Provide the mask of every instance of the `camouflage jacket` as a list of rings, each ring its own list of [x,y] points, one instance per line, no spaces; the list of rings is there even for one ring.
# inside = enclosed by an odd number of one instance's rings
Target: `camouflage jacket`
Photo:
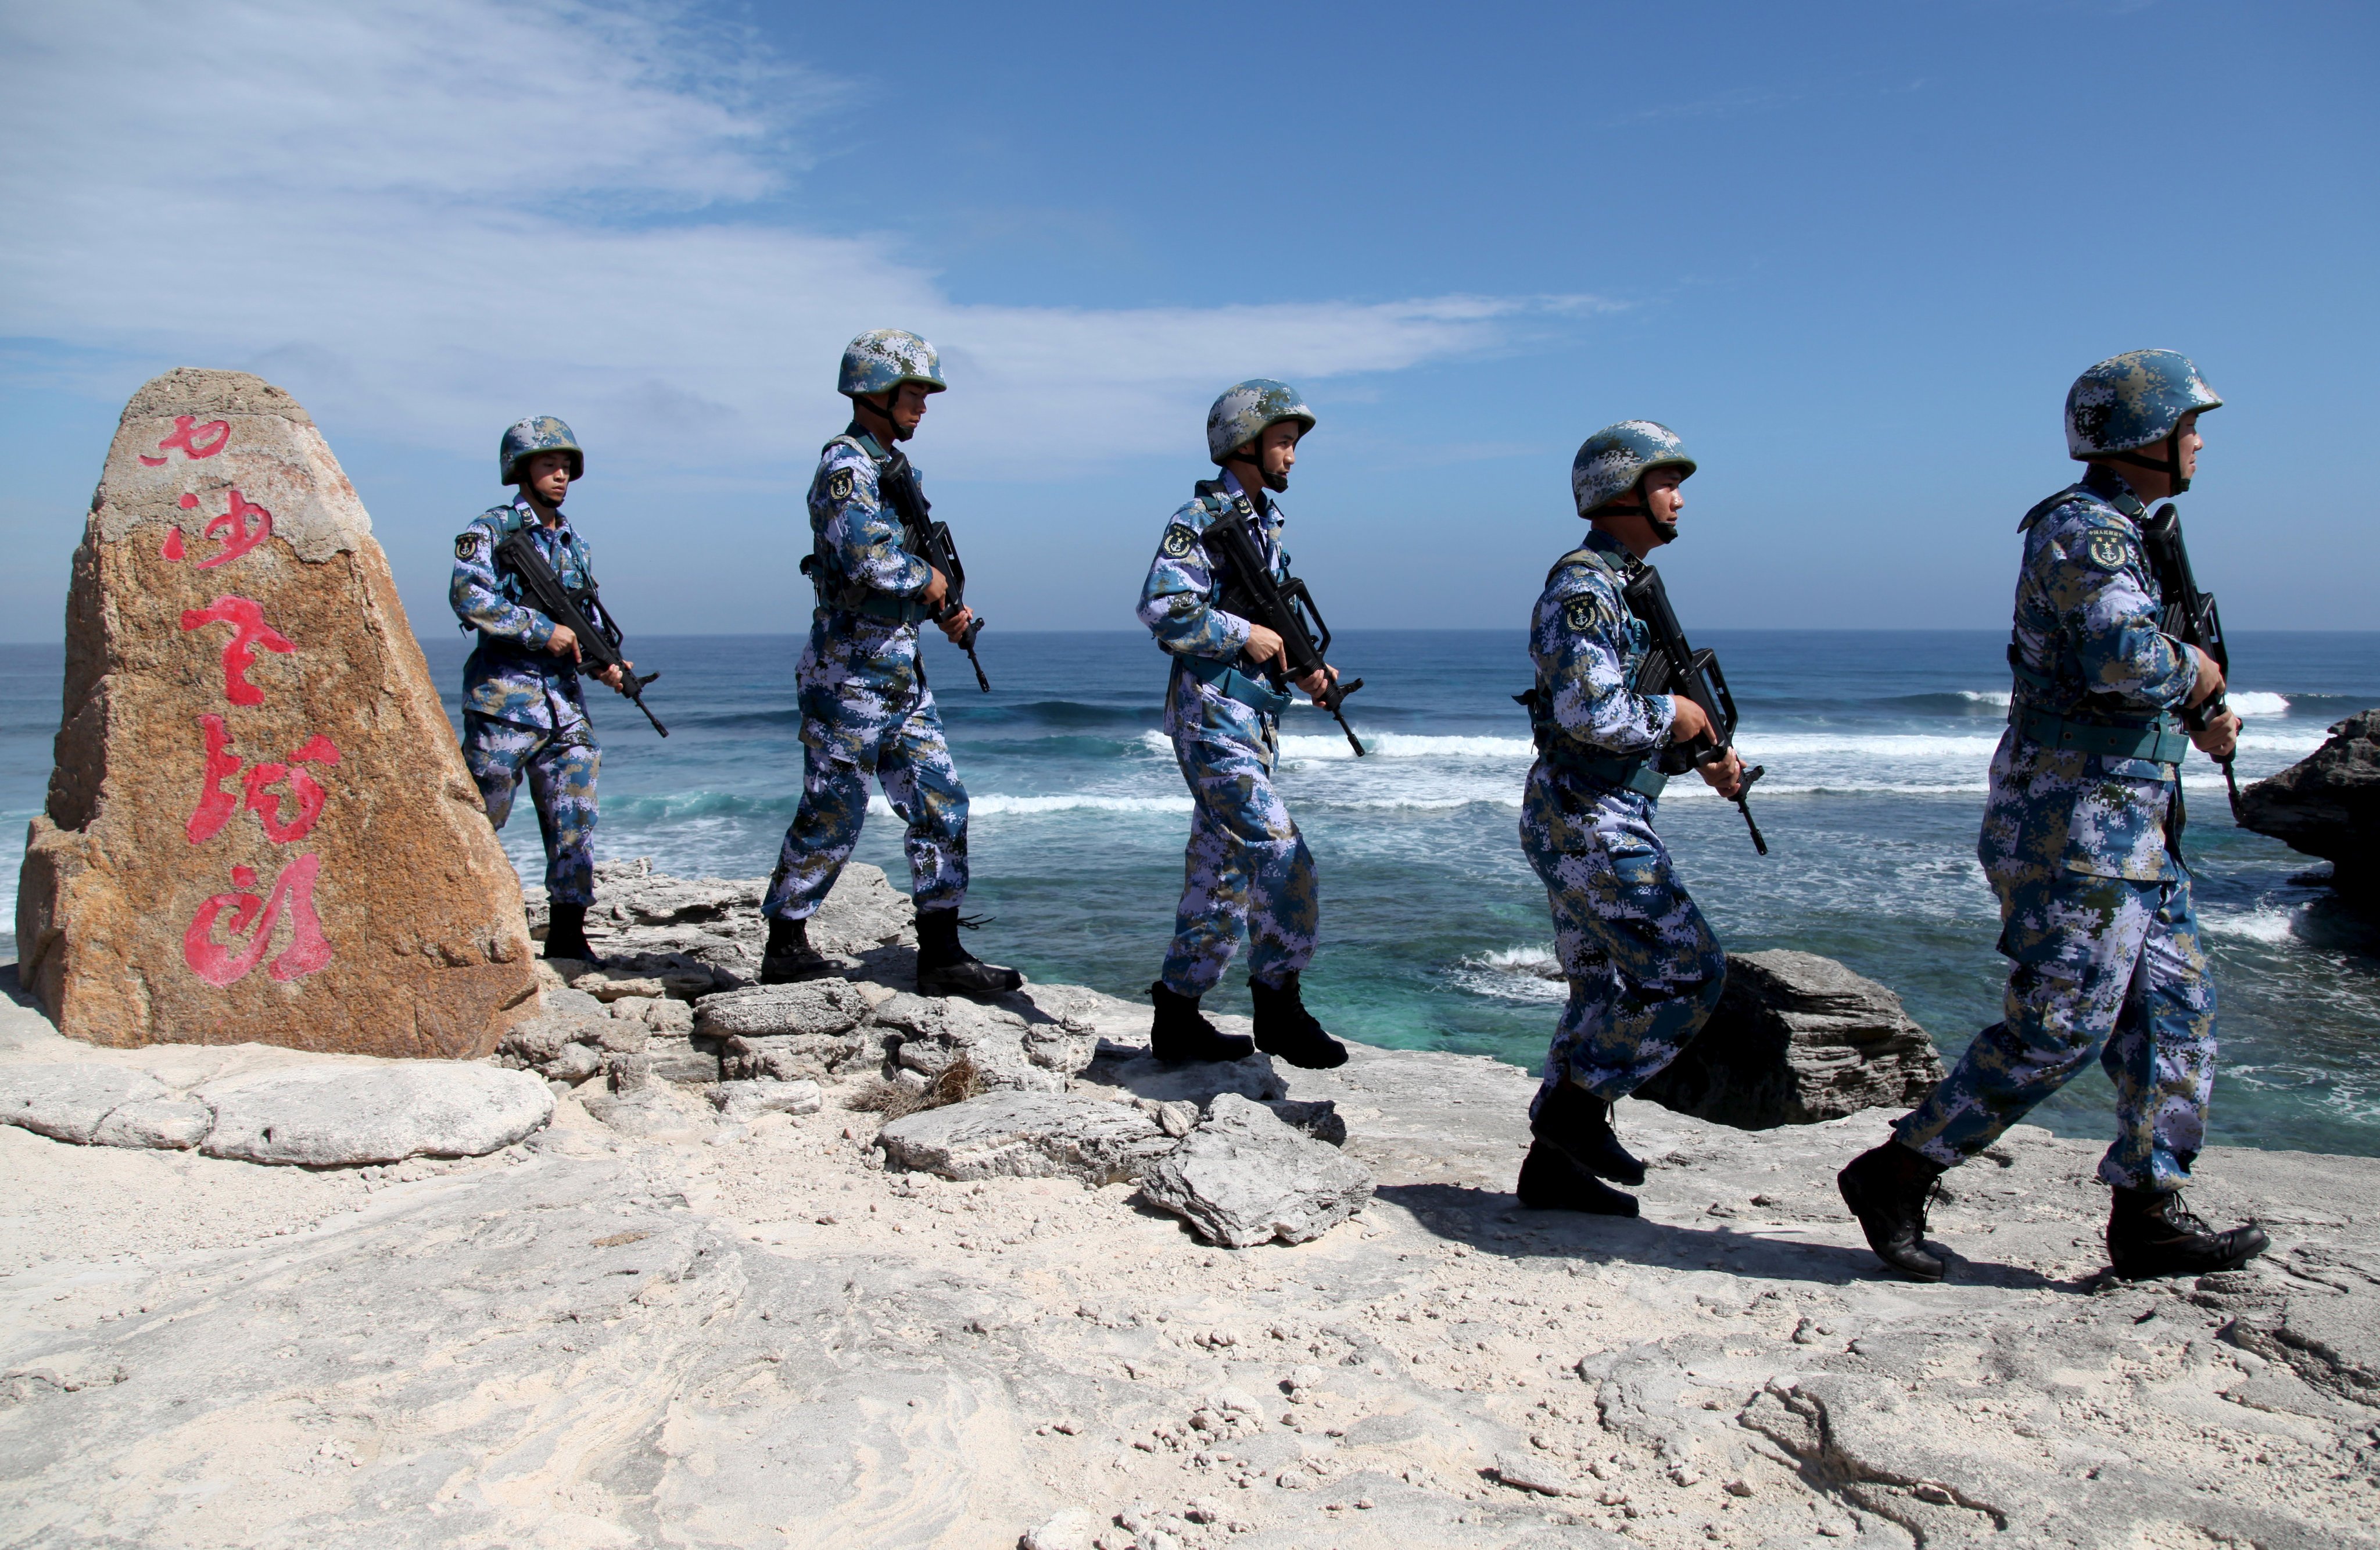
[[[1205,657],[1253,674],[1254,665],[1245,660],[1252,622],[1220,606],[1222,598],[1237,580],[1226,557],[1209,553],[1203,533],[1242,489],[1235,477],[1227,472],[1220,481],[1199,481],[1195,495],[1170,518],[1146,580],[1136,612],[1162,649],[1174,657]],[[1220,689],[1191,675],[1177,661],[1169,688],[1165,728],[1170,735],[1195,714],[1231,726],[1251,715]],[[1259,515],[1255,526],[1266,562],[1276,578],[1288,574],[1289,558],[1280,543],[1285,518],[1277,505],[1258,494]]]
[[[1641,758],[1667,745],[1675,714],[1670,696],[1637,694],[1633,686],[1635,671],[1649,649],[1649,629],[1628,610],[1621,590],[1641,564],[1619,540],[1598,529],[1591,529],[1584,544],[1557,562],[1533,611],[1530,641],[1539,713],[1533,719],[1542,735],[1559,738],[1589,757]]]
[[[880,474],[892,457],[856,423],[825,445],[807,499],[813,541],[811,562],[807,568],[819,591],[821,611],[852,612],[848,604],[871,595],[895,600],[913,599],[930,584],[930,567],[905,548],[900,517],[880,484]],[[912,477],[922,479],[912,465]]]
[[[2180,875],[2165,833],[2168,811],[2178,794],[2178,769],[2149,760],[2044,747],[2021,731],[2025,710],[2036,708],[2097,724],[2141,726],[2182,705],[2196,683],[2196,656],[2159,629],[2160,592],[2143,553],[2137,520],[2143,509],[2121,477],[2095,466],[2084,480],[2035,506],[2023,519],[2024,549],[2015,598],[2013,645],[2019,674],[2012,696],[2011,726],[1995,760],[1980,853],[1988,872],[2060,871],[2143,881],[2168,880]]]
[[[544,650],[556,627],[552,621],[523,602],[520,580],[495,564],[495,545],[514,531],[527,531],[565,587],[588,586],[592,576],[590,553],[565,516],[555,529],[547,529],[523,496],[509,505],[492,507],[473,521],[456,539],[449,600],[463,631],[478,630],[479,640],[464,668],[463,709],[481,715],[555,731],[586,720],[579,671],[570,655],[556,656]]]

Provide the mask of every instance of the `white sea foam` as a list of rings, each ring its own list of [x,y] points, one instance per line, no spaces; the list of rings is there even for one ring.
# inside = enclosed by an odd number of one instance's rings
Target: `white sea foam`
[[[2227,691],[2226,700],[2229,707],[2241,717],[2281,715],[2288,714],[2290,702],[2287,697],[2278,693],[2265,691]]]
[[[1568,986],[1560,965],[1549,946],[1528,945],[1463,958],[1447,975],[1461,989],[1492,999],[1536,1004],[1559,1003],[1567,999]]]
[[[2208,934],[2275,945],[2289,942],[2301,910],[2261,906],[2245,912],[2212,909],[2202,912],[2201,924]]]
[[[1188,813],[1195,804],[1186,793],[1174,796],[1142,796],[1083,793],[1065,793],[1034,796],[990,794],[969,797],[970,816],[996,814],[1035,814],[1085,811],[1123,813]],[[891,805],[880,794],[869,797],[870,814],[892,816]]]
[[[2012,693],[2009,690],[1959,690],[1960,698],[1973,703],[1988,704],[2003,708],[2009,707],[2012,701]]]

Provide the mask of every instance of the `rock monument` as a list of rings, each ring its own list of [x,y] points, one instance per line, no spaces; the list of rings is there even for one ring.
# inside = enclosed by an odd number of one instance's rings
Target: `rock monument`
[[[65,1033],[100,1044],[261,1042],[300,1048],[394,1056],[480,1057],[536,1003],[537,987],[517,881],[486,819],[362,505],[309,415],[288,394],[249,374],[183,368],[143,385],[126,407],[76,555],[67,607],[64,711],[45,812],[32,823],[18,897],[19,975]]]

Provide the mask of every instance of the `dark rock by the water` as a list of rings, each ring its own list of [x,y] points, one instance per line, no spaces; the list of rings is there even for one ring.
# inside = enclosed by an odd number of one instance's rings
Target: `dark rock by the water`
[[[2344,893],[2380,894],[2380,708],[2362,712],[2333,726],[2323,748],[2287,770],[2249,786],[2241,796],[2240,819],[2244,826],[2284,842],[2293,849],[2334,862],[2331,883]]]
[[[1795,950],[1728,955],[1728,980],[1720,1004],[1706,1027],[1679,1057],[1633,1095],[1704,1119],[1748,1129],[1826,1121],[1874,1107],[1913,1103],[1942,1078],[1943,1066],[1925,1030],[1909,1018],[1894,992],[1829,958]]]

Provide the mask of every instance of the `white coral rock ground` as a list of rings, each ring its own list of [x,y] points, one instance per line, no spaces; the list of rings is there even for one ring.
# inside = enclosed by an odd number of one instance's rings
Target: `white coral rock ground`
[[[530,1141],[477,1159],[320,1171],[67,1143],[0,1127],[0,1540],[56,1545],[951,1545],[1396,1546],[2371,1544],[2380,1498],[2380,1163],[2217,1150],[2202,1161],[2202,1209],[2226,1218],[2260,1207],[2277,1239],[2267,1259],[2232,1276],[2127,1287],[2100,1279],[2095,1147],[2021,1129],[2002,1154],[1953,1175],[1936,1236],[1956,1252],[1950,1283],[1922,1288],[1883,1278],[1833,1196],[1832,1171],[1882,1131],[1880,1116],[1750,1135],[1625,1104],[1621,1129],[1654,1163],[1638,1222],[1523,1212],[1512,1196],[1529,1080],[1485,1059],[1361,1049],[1342,1071],[1288,1074],[1293,1097],[1335,1099],[1378,1191],[1351,1222],[1297,1247],[1210,1249],[1121,1185],[1002,1176],[963,1183],[882,1169],[874,1117],[843,1106],[860,1079],[828,1080],[819,1112],[741,1121],[664,1082],[625,1133],[568,1097]],[[1129,1037],[1135,1009],[1085,996],[1102,1034]]]

